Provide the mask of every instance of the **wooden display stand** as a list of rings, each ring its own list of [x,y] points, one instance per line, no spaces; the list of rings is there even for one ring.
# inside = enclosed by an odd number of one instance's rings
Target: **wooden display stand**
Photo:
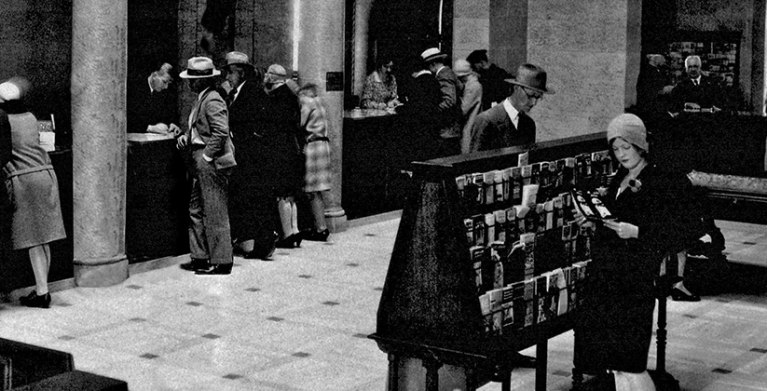
[[[533,345],[537,347],[536,390],[546,390],[547,340],[573,328],[572,314],[568,313],[503,335],[491,334],[486,331],[475,283],[475,276],[463,222],[467,210],[460,200],[455,178],[460,175],[516,166],[519,153],[529,151],[529,162],[550,161],[605,149],[604,132],[590,135],[534,144],[528,148],[515,147],[413,163],[413,187],[404,208],[378,311],[377,332],[370,336],[389,357],[389,391],[396,391],[399,387],[399,360],[409,358],[420,359],[426,368],[426,391],[439,390],[438,368],[446,364],[462,367],[466,378],[465,390],[474,390],[489,381],[502,382],[502,390],[509,390],[513,353]]]

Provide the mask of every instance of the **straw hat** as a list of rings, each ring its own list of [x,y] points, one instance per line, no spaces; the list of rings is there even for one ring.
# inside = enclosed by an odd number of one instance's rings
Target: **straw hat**
[[[427,49],[421,53],[422,60],[426,63],[436,60],[444,60],[447,56],[447,54],[442,53],[439,48],[434,47]]]
[[[472,73],[471,65],[467,60],[459,59],[454,62],[453,70],[457,77],[460,77],[468,75]]]
[[[180,73],[179,77],[189,79],[207,78],[217,76],[221,74],[220,70],[216,70],[212,60],[206,57],[193,57],[188,60],[187,69]]]

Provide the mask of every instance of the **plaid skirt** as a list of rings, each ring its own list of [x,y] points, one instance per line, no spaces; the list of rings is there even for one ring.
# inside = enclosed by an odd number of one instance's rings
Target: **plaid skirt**
[[[328,141],[323,140],[319,140],[307,143],[304,147],[305,165],[305,182],[303,188],[304,192],[317,192],[331,189],[330,180],[331,182],[331,168],[330,145]]]

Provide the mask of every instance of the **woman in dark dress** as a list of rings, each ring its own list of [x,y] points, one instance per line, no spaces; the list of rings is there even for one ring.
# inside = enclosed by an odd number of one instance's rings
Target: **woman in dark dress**
[[[264,78],[264,87],[267,95],[265,109],[261,120],[261,127],[263,134],[263,145],[265,153],[262,158],[262,167],[277,198],[277,207],[282,235],[276,246],[283,248],[291,248],[300,246],[301,237],[298,225],[298,215],[295,197],[299,192],[303,184],[304,174],[304,159],[299,148],[300,126],[300,110],[298,98],[286,83],[288,79],[286,70],[277,63],[269,66]]]
[[[693,237],[697,224],[684,200],[691,197],[691,184],[685,176],[666,173],[647,159],[648,146],[644,124],[634,114],[621,114],[608,125],[607,138],[614,158],[621,166],[602,201],[616,219],[596,226],[592,243],[592,260],[583,294],[583,305],[579,307],[575,330],[575,367],[580,371],[613,381],[617,390],[655,390],[654,385],[646,371],[655,303],[654,280],[665,255],[676,253]],[[580,217],[581,224],[588,224]]]

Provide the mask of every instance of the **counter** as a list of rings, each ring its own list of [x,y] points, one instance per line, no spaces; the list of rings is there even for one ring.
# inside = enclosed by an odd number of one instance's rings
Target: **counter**
[[[342,205],[349,219],[359,218],[402,208],[404,180],[401,173],[413,155],[409,152],[412,142],[405,138],[402,118],[396,114],[391,114],[383,110],[364,110],[345,111],[343,123],[342,182]]]
[[[144,133],[128,133],[126,200],[126,228],[125,233],[126,251],[130,264],[160,257],[177,255],[188,253],[187,221],[188,217],[188,190],[185,165],[181,152],[176,149],[176,141],[172,135],[160,135]]]

